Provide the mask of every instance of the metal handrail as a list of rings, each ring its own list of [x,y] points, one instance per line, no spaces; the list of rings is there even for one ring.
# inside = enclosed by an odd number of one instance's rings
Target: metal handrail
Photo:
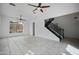
[[[64,29],[55,24],[51,23],[47,26],[50,28],[50,29],[54,31],[58,34],[63,36],[64,38]]]
[[[54,18],[50,18],[50,19],[45,20],[45,27],[53,33],[58,37],[60,38],[60,42],[64,37],[64,29],[57,25],[51,22],[55,19]]]

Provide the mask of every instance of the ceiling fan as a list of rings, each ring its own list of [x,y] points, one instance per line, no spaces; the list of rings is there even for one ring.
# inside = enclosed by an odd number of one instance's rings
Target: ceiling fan
[[[9,16],[7,17],[15,19],[19,22],[23,22],[28,20],[24,19],[22,15],[18,16],[20,17],[14,17]]]
[[[18,20],[21,21],[26,21],[26,20],[22,18],[22,15],[20,15]]]
[[[48,6],[42,6],[42,3],[38,3],[38,6],[30,4],[27,5],[31,6],[36,7],[33,11],[34,15],[35,13],[35,11],[39,9],[40,9],[40,10],[43,14],[43,8],[47,8],[51,6],[47,5]]]
[[[13,6],[17,6],[13,3],[9,3],[9,5]]]
[[[38,6],[30,4],[27,5],[31,6],[36,7],[33,11],[34,14],[36,14],[35,11],[39,9],[43,14],[43,8],[47,8],[51,6],[47,5],[48,6],[42,6],[42,3],[38,3]],[[9,3],[9,5],[13,6],[17,6],[13,3]]]

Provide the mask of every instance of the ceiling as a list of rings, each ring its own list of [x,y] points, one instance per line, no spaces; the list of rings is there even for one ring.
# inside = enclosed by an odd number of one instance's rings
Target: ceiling
[[[50,5],[50,8],[48,8],[44,9],[44,13],[39,12],[41,11],[37,11],[36,10],[37,14],[33,14],[33,12],[32,12],[34,9],[35,8],[26,4],[28,3],[14,3],[17,5],[15,7],[10,5],[7,3],[3,3],[1,4],[0,5],[0,15],[4,15],[12,17],[19,17],[19,15],[23,15],[23,18],[32,20],[33,19],[37,19],[42,18],[42,19],[54,17],[60,16],[66,14],[77,12],[79,11],[79,4],[77,3],[43,3],[43,5]],[[30,3],[36,5],[38,4],[36,3]]]

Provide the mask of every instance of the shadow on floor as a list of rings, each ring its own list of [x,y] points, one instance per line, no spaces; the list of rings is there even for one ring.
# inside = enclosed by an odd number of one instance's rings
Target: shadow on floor
[[[71,45],[78,49],[79,49],[79,39],[68,39],[66,38],[61,41],[62,42],[63,42]]]

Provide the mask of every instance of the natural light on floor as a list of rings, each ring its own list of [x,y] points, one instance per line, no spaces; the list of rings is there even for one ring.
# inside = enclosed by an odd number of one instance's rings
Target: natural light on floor
[[[69,44],[68,45],[66,48],[66,51],[70,53],[72,55],[79,55],[79,50],[76,48]],[[66,53],[62,53],[64,55],[68,55]]]
[[[29,51],[24,55],[34,55],[34,54],[31,50],[27,50]]]

